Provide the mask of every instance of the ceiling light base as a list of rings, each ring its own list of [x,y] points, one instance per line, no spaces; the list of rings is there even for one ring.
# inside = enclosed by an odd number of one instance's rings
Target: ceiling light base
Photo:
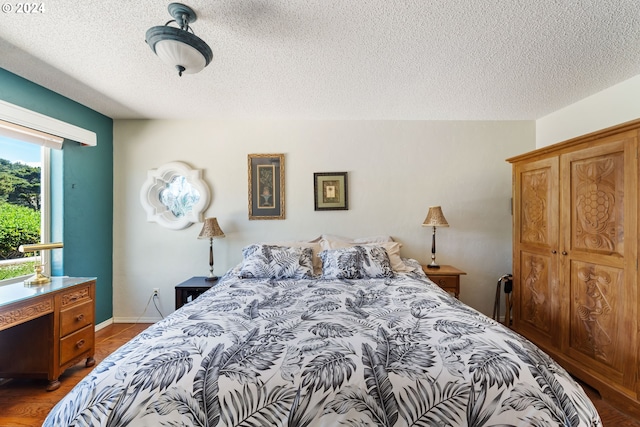
[[[187,25],[197,20],[197,16],[193,9],[183,4],[179,3],[172,3],[168,5],[169,14],[182,26],[183,24],[183,20],[185,20]]]

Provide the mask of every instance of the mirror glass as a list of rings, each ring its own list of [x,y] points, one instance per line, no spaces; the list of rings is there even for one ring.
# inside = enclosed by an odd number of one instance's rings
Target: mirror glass
[[[181,162],[169,162],[156,169],[152,169],[148,171],[146,180],[140,189],[140,201],[147,214],[147,221],[156,222],[164,227],[175,230],[179,230],[188,227],[194,223],[203,221],[203,213],[209,204],[210,196],[209,188],[202,178],[202,170],[192,169],[186,164]]]
[[[171,211],[175,217],[180,218],[184,216],[190,212],[200,199],[200,192],[190,184],[185,176],[177,175],[171,181],[166,184],[165,188],[160,191],[158,196],[161,203]]]

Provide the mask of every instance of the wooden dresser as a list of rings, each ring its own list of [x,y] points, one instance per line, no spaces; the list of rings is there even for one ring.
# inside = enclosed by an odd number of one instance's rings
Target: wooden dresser
[[[0,287],[0,378],[45,378],[49,380],[47,391],[56,390],[60,385],[58,378],[64,370],[86,358],[86,366],[93,366],[95,327],[94,323],[95,303],[95,278],[53,277],[51,283],[35,287],[26,286],[21,282]]]
[[[513,328],[542,348],[570,372],[598,390],[602,397],[626,412],[640,416],[640,383],[639,378],[640,349],[639,332],[640,294],[638,290],[638,141],[640,134],[639,120],[533,151],[507,160],[513,164]]]

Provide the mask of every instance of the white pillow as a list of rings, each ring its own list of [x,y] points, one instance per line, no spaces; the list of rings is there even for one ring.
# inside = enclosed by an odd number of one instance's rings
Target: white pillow
[[[324,234],[321,236],[323,240],[331,241],[344,242],[358,243],[362,244],[371,243],[392,242],[394,241],[391,236],[386,235],[382,235],[367,237],[363,237],[354,239],[346,237],[328,234]]]
[[[352,239],[354,243],[362,243],[366,244],[371,243],[379,243],[394,242],[393,238],[391,236],[385,235],[378,235],[380,236],[375,236]]]

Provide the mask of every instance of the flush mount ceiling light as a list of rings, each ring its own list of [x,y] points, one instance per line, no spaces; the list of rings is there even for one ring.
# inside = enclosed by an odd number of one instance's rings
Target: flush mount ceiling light
[[[163,62],[176,68],[180,77],[184,73],[190,74],[199,72],[207,66],[212,59],[212,52],[209,46],[201,39],[195,35],[189,24],[196,21],[197,17],[193,9],[180,3],[171,3],[168,7],[169,14],[175,19],[169,21],[163,26],[155,26],[146,31],[146,42]],[[175,22],[180,28],[168,25]]]

